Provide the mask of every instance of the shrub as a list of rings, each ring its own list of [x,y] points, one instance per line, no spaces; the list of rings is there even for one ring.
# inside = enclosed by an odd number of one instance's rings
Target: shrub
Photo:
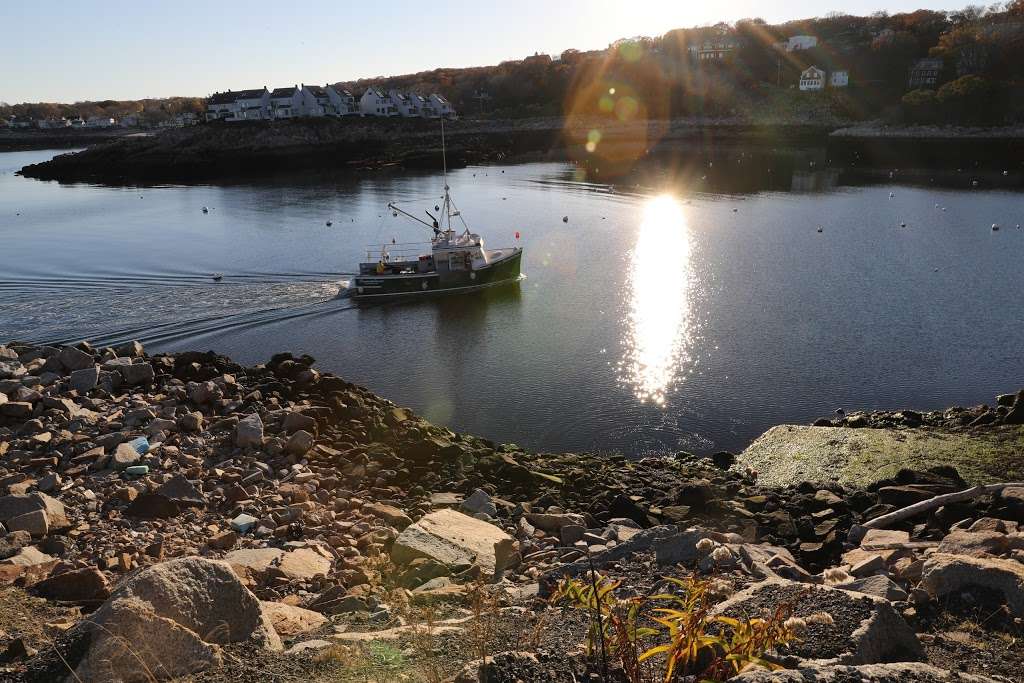
[[[721,682],[754,664],[771,669],[782,668],[766,655],[773,648],[797,638],[800,624],[791,618],[793,606],[782,604],[764,618],[738,619],[712,614],[714,585],[709,580],[665,578],[680,592],[621,599],[615,595],[620,583],[594,573],[589,582],[567,578],[560,582],[551,599],[552,604],[565,604],[590,613],[591,621],[586,640],[587,656],[592,658],[600,651],[606,667],[608,658],[616,659],[629,683],[642,683],[652,679],[643,665],[649,660],[663,662],[660,679],[669,683],[685,676],[694,676],[701,681]],[[641,619],[651,621],[651,626],[640,626]]]

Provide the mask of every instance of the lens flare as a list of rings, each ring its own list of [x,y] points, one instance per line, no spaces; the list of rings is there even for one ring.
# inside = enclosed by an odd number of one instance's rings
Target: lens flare
[[[625,343],[624,380],[632,386],[639,401],[663,405],[667,394],[687,360],[686,355],[689,342],[691,271],[690,238],[685,216],[677,201],[666,195],[651,200],[646,207],[635,245],[630,255],[629,290],[629,325]]]

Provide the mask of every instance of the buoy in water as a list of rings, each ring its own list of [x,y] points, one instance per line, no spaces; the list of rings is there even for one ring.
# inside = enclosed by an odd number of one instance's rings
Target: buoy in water
[[[900,227],[906,227],[906,223],[905,222],[901,222],[900,225]]]
[[[1000,228],[999,224],[993,223],[991,227],[992,230],[994,231],[998,231]]]
[[[893,199],[895,195],[894,196],[894,192],[890,192],[889,195],[889,199]]]
[[[202,213],[207,214],[209,211],[208,207],[204,206],[203,208],[202,206]]]
[[[817,229],[818,234],[823,232],[823,227],[821,226],[820,225]]]
[[[568,216],[563,216],[562,221],[563,219],[563,223],[568,223]]]
[[[212,275],[212,279],[217,282],[221,281],[223,279],[223,275],[219,273],[216,273]]]
[[[333,225],[332,221],[329,220],[325,222],[327,227],[331,227]]]

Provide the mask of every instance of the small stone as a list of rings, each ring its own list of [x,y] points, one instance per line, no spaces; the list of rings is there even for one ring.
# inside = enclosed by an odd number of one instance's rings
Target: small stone
[[[258,413],[252,413],[239,421],[236,427],[235,434],[235,445],[242,448],[251,447],[258,447],[262,445],[264,430],[264,425]]]
[[[239,533],[245,533],[254,528],[259,520],[253,516],[243,513],[231,520],[230,525],[233,530]]]
[[[135,363],[128,365],[121,366],[119,370],[128,385],[136,385],[152,383],[155,378],[155,373],[152,364],[147,362]]]
[[[298,430],[288,440],[285,448],[287,452],[296,455],[304,455],[313,447],[315,440],[312,434],[303,430]]]
[[[137,476],[145,475],[149,473],[149,465],[132,465],[127,467],[124,470],[127,475]]]
[[[45,509],[38,509],[12,518],[6,521],[6,525],[7,529],[12,532],[17,531],[27,531],[32,537],[39,538],[45,537],[49,530],[49,525]]]
[[[139,452],[129,443],[119,443],[116,448],[110,459],[109,467],[113,469],[123,470],[137,463],[141,458]]]
[[[77,391],[81,394],[85,394],[97,386],[99,378],[99,366],[93,365],[92,367],[75,370],[70,376],[71,388]]]
[[[187,413],[178,419],[177,424],[180,429],[185,432],[195,432],[202,431],[204,419],[202,413],[197,411]]]
[[[207,543],[210,548],[218,550],[227,550],[231,548],[237,543],[238,535],[235,531],[226,531],[210,538]]]
[[[478,488],[468,497],[462,502],[461,507],[463,511],[472,514],[484,513],[490,517],[497,517],[497,508],[489,495],[483,490]]]
[[[58,357],[61,365],[69,371],[72,371],[85,369],[94,364],[94,359],[92,355],[73,347],[64,347],[60,352]]]

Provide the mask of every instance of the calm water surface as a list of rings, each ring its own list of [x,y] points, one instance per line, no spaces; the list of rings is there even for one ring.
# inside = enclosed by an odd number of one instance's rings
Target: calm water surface
[[[766,428],[781,422],[805,422],[840,408],[940,407],[991,401],[994,393],[1024,387],[1024,231],[1024,196],[997,180],[951,189],[899,185],[845,186],[833,171],[771,174],[772,158],[744,159],[767,180],[749,191],[749,174],[715,163],[718,179],[744,176],[744,193],[729,194],[707,180],[672,186],[653,180],[616,187],[586,182],[572,165],[551,163],[467,168],[449,174],[454,194],[469,223],[492,246],[508,246],[520,231],[526,278],[519,286],[474,295],[371,308],[357,307],[340,292],[368,244],[424,240],[427,231],[386,211],[387,201],[428,209],[439,200],[440,174],[373,175],[363,179],[295,179],[244,185],[126,188],[68,186],[19,178],[12,172],[53,152],[0,153],[0,338],[56,343],[86,338],[105,345],[137,337],[154,350],[212,349],[251,364],[282,350],[312,354],[322,366],[451,427],[539,449],[650,451],[740,449]]]

